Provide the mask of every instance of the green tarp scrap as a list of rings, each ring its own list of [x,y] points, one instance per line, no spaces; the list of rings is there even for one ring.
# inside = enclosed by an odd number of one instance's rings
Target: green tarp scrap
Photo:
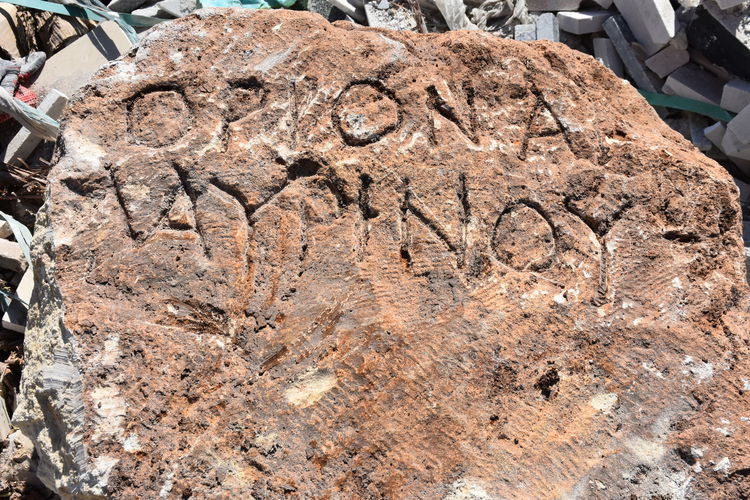
[[[696,100],[683,97],[650,92],[642,89],[638,89],[639,93],[653,106],[657,106],[689,111],[709,117],[715,120],[727,122],[733,119],[735,115],[718,106]]]

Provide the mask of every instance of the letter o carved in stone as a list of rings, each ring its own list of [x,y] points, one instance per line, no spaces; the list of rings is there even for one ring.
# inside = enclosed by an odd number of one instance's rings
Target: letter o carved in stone
[[[397,128],[401,119],[399,106],[392,93],[379,82],[362,82],[349,85],[339,96],[334,106],[332,117],[344,140],[349,146],[362,146],[376,142]]]
[[[137,143],[152,147],[159,147],[172,144],[181,138],[190,127],[191,113],[183,95],[175,90],[159,90],[150,92],[138,97],[130,104],[128,120],[128,129],[131,136]]]

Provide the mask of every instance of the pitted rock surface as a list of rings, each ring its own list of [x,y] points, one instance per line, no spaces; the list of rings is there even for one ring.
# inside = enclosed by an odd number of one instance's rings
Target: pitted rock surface
[[[158,498],[469,498],[484,499],[739,498],[750,493],[748,313],[736,189],[725,172],[661,122],[638,93],[590,58],[549,42],[524,44],[469,32],[425,36],[329,24],[317,15],[289,12],[237,12],[208,10],[155,28],[133,52],[103,69],[70,105],[35,242],[38,281],[27,339],[23,402],[14,419],[36,444],[40,477],[65,497]]]

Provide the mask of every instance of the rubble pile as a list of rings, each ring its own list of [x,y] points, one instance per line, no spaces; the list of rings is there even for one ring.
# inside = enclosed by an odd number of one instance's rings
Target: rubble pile
[[[464,31],[430,35],[365,28],[294,11],[205,10],[156,27],[129,53],[101,70],[70,102],[61,128],[59,154],[49,176],[47,201],[37,217],[32,255],[38,279],[29,311],[22,389],[12,423],[35,444],[37,478],[65,498],[555,498],[740,498],[749,494],[748,305],[737,189],[724,169],[663,123],[634,88],[591,58],[552,42],[522,44],[485,33]]]

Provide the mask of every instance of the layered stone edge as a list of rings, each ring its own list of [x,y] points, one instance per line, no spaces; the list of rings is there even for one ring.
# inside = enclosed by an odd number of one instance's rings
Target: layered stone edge
[[[21,386],[20,404],[13,417],[13,423],[33,442],[36,452],[35,474],[44,485],[64,498],[71,496],[103,497],[107,472],[113,464],[105,464],[91,469],[83,440],[85,413],[82,381],[75,340],[65,326],[63,298],[55,277],[56,252],[48,198],[38,213],[32,247],[32,256],[36,285],[32,296],[24,345],[26,361]]]

